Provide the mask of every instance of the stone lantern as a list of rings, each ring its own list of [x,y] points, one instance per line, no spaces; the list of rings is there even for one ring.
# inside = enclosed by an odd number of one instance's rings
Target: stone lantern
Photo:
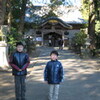
[[[7,56],[8,58],[8,48],[6,40],[6,36],[8,28],[6,25],[2,25],[0,29],[0,66],[2,69],[6,69],[9,65],[8,64]]]
[[[90,51],[89,47],[90,45],[90,41],[91,41],[89,37],[87,37],[86,40],[85,44],[84,53],[83,51],[84,57],[82,58],[89,58],[90,56]]]

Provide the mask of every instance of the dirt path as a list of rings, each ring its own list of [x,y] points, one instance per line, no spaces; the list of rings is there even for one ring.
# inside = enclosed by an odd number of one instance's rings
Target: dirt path
[[[96,66],[98,68],[100,65],[100,64],[98,64],[96,60],[83,60],[73,53],[65,48],[63,49],[65,50],[60,51],[56,48],[59,52],[59,60],[63,63],[64,69],[64,74],[65,78],[63,83],[62,83],[60,87],[60,91],[59,100],[100,100],[100,70],[96,70]],[[31,66],[28,70],[29,73],[27,77],[26,83],[27,87],[26,85],[27,90],[26,95],[27,100],[47,100],[48,92],[48,85],[44,83],[43,78],[43,71],[45,66],[49,59],[49,53],[55,48],[40,48],[41,50],[40,56],[37,58],[33,58],[31,62]],[[10,71],[0,71],[0,100],[15,100],[14,97],[14,81]],[[34,68],[33,66],[34,64]]]
[[[99,100],[100,98],[100,72],[95,69],[96,66],[98,66],[97,62],[92,60],[83,60],[79,59],[79,57],[65,48],[63,51],[60,51],[58,50],[60,54],[59,59],[63,64],[64,68],[65,75],[65,79],[63,83],[61,84],[60,91],[59,100]],[[48,90],[48,85],[43,82],[43,71],[47,61],[49,60],[49,53],[54,49],[52,48],[43,48],[39,58],[37,60],[37,64],[35,65],[33,70],[30,74],[27,80],[27,100],[47,100]]]

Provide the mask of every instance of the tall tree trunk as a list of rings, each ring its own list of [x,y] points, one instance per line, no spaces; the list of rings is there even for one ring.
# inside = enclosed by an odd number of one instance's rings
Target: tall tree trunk
[[[90,5],[89,12],[90,10],[89,15],[88,29],[88,33],[91,39],[91,44],[94,45],[95,43],[95,22],[96,18],[95,11],[95,7],[94,0],[90,0]]]
[[[23,34],[24,30],[24,27],[25,15],[26,8],[27,0],[22,0],[22,4],[21,13],[20,23],[19,28],[19,33]]]
[[[6,8],[6,0],[0,0],[0,25],[3,25],[4,24],[4,20]]]
[[[7,6],[9,10],[8,11],[7,24],[8,22],[8,30],[10,34],[11,28],[11,22],[12,12],[11,5],[12,7],[11,3],[11,0],[8,0],[7,2]]]

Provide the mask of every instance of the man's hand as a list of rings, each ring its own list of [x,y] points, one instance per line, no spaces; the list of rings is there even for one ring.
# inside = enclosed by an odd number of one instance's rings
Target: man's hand
[[[22,69],[18,70],[21,71],[22,71]]]

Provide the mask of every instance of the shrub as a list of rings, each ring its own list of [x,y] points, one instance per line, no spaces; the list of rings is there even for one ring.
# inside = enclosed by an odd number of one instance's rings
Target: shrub
[[[76,33],[75,38],[74,36],[75,42],[76,44],[82,46],[85,44],[87,36],[84,32],[85,31],[81,31],[78,33]]]
[[[21,42],[24,41],[22,34],[18,33],[16,28],[11,28],[11,33],[8,33],[7,36],[7,42],[9,46],[9,54],[15,50],[16,42],[21,41]]]

